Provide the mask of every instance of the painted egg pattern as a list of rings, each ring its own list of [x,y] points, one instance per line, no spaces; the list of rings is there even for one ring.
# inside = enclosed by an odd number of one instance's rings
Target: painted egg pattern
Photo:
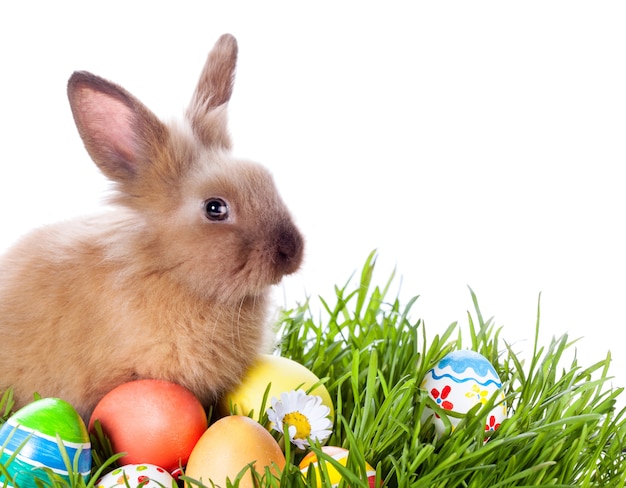
[[[63,400],[55,398],[43,398],[25,406],[8,419],[0,429],[0,446],[4,446],[0,458],[0,463],[6,466],[9,475],[20,488],[37,487],[36,480],[49,480],[45,471],[36,468],[43,467],[48,468],[69,482],[68,471],[59,447],[57,436],[59,436],[71,463],[76,462],[78,471],[85,481],[89,480],[91,467],[91,445],[85,424],[73,407]],[[7,481],[7,486],[12,486],[0,473],[0,486]],[[15,458],[8,462],[15,452]]]
[[[113,488],[130,486],[132,488],[140,486],[143,488],[177,488],[177,484],[174,478],[164,469],[158,466],[151,464],[128,464],[114,470],[106,474],[96,482],[95,488]]]
[[[485,404],[502,387],[502,383],[494,368],[485,357],[476,352],[468,350],[462,350],[449,353],[427,372],[422,383],[422,388],[426,390],[430,396],[442,409],[464,414],[479,403]],[[488,415],[484,426],[487,432],[495,431],[507,416],[506,405],[504,401],[504,394],[499,392],[500,399]],[[436,413],[434,423],[438,435],[444,434],[445,425]],[[462,419],[448,416],[453,429]],[[424,419],[434,414],[431,409],[425,409]]]

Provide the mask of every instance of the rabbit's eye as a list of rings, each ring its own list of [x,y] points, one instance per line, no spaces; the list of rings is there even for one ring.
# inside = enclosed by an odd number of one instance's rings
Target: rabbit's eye
[[[206,201],[204,205],[204,209],[206,217],[210,220],[215,221],[223,221],[227,219],[229,215],[229,208],[227,203],[223,199],[219,198],[211,198]]]

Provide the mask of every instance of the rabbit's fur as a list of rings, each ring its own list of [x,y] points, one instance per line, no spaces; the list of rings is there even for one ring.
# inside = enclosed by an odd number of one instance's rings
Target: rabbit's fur
[[[303,239],[278,194],[269,171],[254,163],[232,158],[230,138],[226,128],[226,106],[231,96],[238,45],[231,35],[222,36],[210,52],[184,121],[165,125],[139,101],[121,87],[86,72],[75,72],[68,82],[68,96],[75,121],[86,148],[98,167],[115,185],[114,212],[40,228],[21,240],[0,259],[0,392],[12,385],[18,407],[32,401],[34,393],[67,399],[86,420],[101,397],[121,383],[141,378],[160,378],[186,386],[207,406],[216,402],[223,393],[236,384],[267,342],[267,319],[270,287],[299,268],[303,254]]]

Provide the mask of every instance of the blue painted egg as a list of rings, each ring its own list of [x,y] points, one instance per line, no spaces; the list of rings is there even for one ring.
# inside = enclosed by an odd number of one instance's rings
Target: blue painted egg
[[[0,429],[0,447],[3,447],[0,457],[0,464],[4,465],[11,479],[7,480],[0,472],[0,486],[6,483],[9,488],[15,484],[21,488],[37,488],[37,480],[49,481],[48,473],[43,468],[47,468],[69,482],[68,466],[64,460],[59,443],[59,439],[69,459],[70,467],[76,464],[77,470],[87,483],[90,476],[91,464],[91,445],[86,427],[82,419],[71,405],[63,400],[55,398],[44,398],[33,402],[19,410],[5,422]]]
[[[476,352],[468,350],[461,350],[451,352],[445,356],[431,369],[426,374],[421,385],[442,410],[464,414],[479,403],[485,404],[495,394],[500,395],[494,407],[488,414],[485,420],[485,431],[489,434],[498,428],[501,423],[507,416],[507,411],[504,395],[501,391],[502,383],[496,371],[484,356]],[[445,425],[438,414],[427,408],[424,413],[423,421],[432,415],[437,434],[442,435],[445,431]],[[462,418],[447,416],[453,431]]]

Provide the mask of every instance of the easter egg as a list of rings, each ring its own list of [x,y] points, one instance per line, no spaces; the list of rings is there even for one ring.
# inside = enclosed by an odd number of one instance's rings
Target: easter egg
[[[431,369],[427,372],[422,383],[422,388],[426,390],[431,398],[443,409],[461,414],[465,414],[477,404],[485,404],[501,389],[502,383],[496,371],[486,358],[477,352],[466,350],[452,351],[444,357]],[[485,432],[490,433],[496,430],[507,415],[506,405],[504,401],[504,394],[500,391],[499,398],[494,407],[487,416],[485,423]],[[445,425],[441,418],[431,410],[426,408],[423,420],[434,415],[434,422],[436,433],[441,436],[445,431]],[[462,418],[448,416],[453,430]]]
[[[234,415],[221,418],[210,426],[198,441],[189,458],[185,472],[185,476],[202,483],[206,486],[226,486],[226,479],[233,481],[248,464],[254,462],[254,469],[262,476],[267,466],[277,477],[285,465],[285,457],[279,445],[269,432],[262,426],[251,418],[244,416]],[[251,488],[255,486],[252,474],[247,471],[239,484],[239,488]],[[188,488],[196,486],[188,483]]]
[[[311,465],[316,471],[316,487],[321,488],[322,484],[320,473],[319,462],[316,454],[311,451],[303,458],[299,465],[301,472],[306,476]],[[334,446],[323,446],[321,449],[323,453],[328,455],[339,462],[340,466],[346,466],[349,453],[347,449]],[[342,477],[338,470],[330,462],[326,462],[325,465],[332,488],[333,487],[338,487]],[[372,466],[366,463],[366,470],[367,480],[371,488],[375,487],[376,472]]]
[[[69,459],[70,467],[80,474],[85,481],[89,480],[91,467],[91,445],[87,429],[83,421],[74,408],[64,400],[56,398],[43,398],[26,405],[10,417],[0,428],[0,464],[5,466],[9,475],[20,488],[35,488],[38,480],[49,480],[47,473],[38,467],[48,468],[69,483],[68,467],[64,461],[62,451],[59,445],[59,439]],[[0,485],[13,486],[0,472]],[[10,459],[15,452],[15,459]]]
[[[101,477],[95,484],[95,488],[126,488],[127,485],[133,488],[140,485],[144,488],[177,488],[176,480],[164,469],[158,466],[151,464],[129,464],[116,469]]]
[[[181,465],[185,465],[193,448],[208,426],[206,412],[198,399],[187,389],[177,384],[161,380],[143,379],[122,384],[105,395],[96,406],[89,421],[89,430],[93,431],[96,419],[100,422],[104,433],[109,439],[115,453],[127,453],[120,460],[120,464],[132,464],[147,463],[159,466],[171,472]]]
[[[229,412],[231,406],[236,407],[235,413],[242,415],[258,417],[267,388],[271,384],[265,408],[269,408],[269,402],[272,397],[280,398],[280,393],[298,389],[307,391],[316,384],[318,385],[308,393],[322,398],[322,403],[330,409],[330,419],[334,417],[334,407],[329,393],[326,387],[319,383],[320,379],[306,367],[295,361],[284,357],[272,355],[261,355],[245,375],[241,383],[223,399],[223,412]]]

